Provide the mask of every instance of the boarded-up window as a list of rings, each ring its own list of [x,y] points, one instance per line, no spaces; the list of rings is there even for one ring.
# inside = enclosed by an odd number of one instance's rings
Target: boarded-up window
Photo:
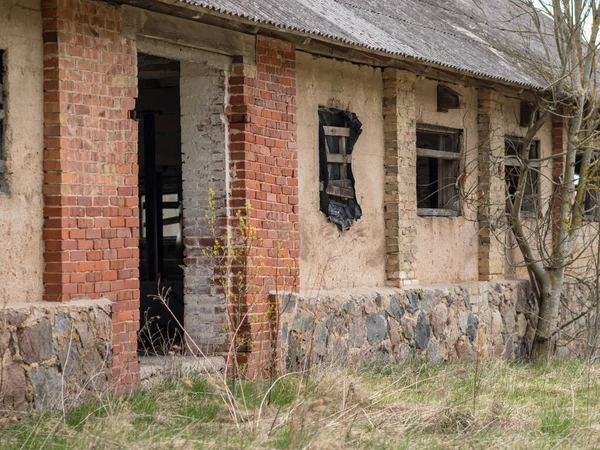
[[[320,210],[334,223],[342,230],[348,229],[354,221],[359,219],[362,215],[362,211],[356,200],[355,181],[352,169],[352,156],[355,144],[362,132],[362,124],[354,113],[333,108],[320,108],[318,112],[319,118],[319,148],[320,170]]]
[[[538,161],[531,161],[539,158],[539,141],[533,141],[530,146],[528,154],[528,161],[526,162],[531,169],[525,172],[527,176],[521,210],[524,215],[535,216],[539,211],[539,171],[540,165]],[[505,139],[505,177],[510,202],[514,202],[514,196],[518,187],[520,176],[520,170],[522,162],[523,144],[522,138],[507,136]]]
[[[462,141],[462,130],[453,129],[424,125],[418,125],[417,132],[417,206],[419,215],[456,216],[460,215],[460,202],[457,184],[460,171],[460,165]]]
[[[6,100],[5,89],[6,84],[5,79],[5,52],[0,49],[0,192],[6,191],[7,187],[6,182],[5,150],[6,109],[5,98]]]

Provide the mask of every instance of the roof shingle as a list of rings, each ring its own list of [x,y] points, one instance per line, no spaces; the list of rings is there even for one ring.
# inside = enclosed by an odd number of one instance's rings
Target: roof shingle
[[[229,0],[178,0],[188,4],[256,22],[340,41],[346,44],[430,63],[475,75],[541,89],[545,83],[524,61],[530,60],[532,55],[542,55],[541,45],[517,30],[526,26],[526,15],[509,0]]]

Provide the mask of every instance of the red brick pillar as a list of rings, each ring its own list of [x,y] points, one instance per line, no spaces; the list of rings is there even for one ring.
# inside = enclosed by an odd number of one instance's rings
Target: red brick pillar
[[[269,301],[269,291],[296,291],[298,286],[299,252],[298,192],[298,165],[296,141],[296,98],[295,45],[264,37],[256,37],[256,65],[234,63],[230,80],[230,104],[228,108],[230,125],[231,201],[234,218],[236,209],[242,209],[249,203],[250,225],[256,232],[256,240],[247,258],[246,281],[252,294],[246,299],[248,308],[247,331],[250,337],[248,351],[239,359],[247,365],[249,375],[263,374],[269,366],[273,334],[271,329],[276,311]]]
[[[44,299],[48,301],[65,301],[84,298],[95,299],[105,297],[113,301],[112,363],[114,379],[122,384],[136,383],[139,372],[136,352],[139,323],[139,292],[137,123],[129,118],[129,111],[134,109],[137,91],[135,46],[120,36],[121,18],[120,8],[105,3],[88,0],[43,0],[44,74],[44,165],[45,223],[44,230],[45,250]]]
[[[566,119],[561,115],[552,115],[552,153],[554,156],[552,160],[552,177],[555,188],[555,194],[552,205],[553,227],[553,244],[556,245],[558,237],[558,228],[560,223],[561,193],[560,188],[562,184],[561,180],[564,174],[566,161],[567,141],[567,132]]]

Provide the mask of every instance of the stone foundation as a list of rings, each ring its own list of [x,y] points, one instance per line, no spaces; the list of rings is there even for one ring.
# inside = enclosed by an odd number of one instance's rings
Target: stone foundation
[[[0,310],[0,410],[21,410],[58,408],[64,403],[69,404],[89,394],[105,391],[110,383],[111,353],[111,303],[107,300],[82,300],[62,303],[27,303],[11,304]]]
[[[526,356],[529,337],[526,315],[528,311],[529,285],[528,281],[492,281],[467,283],[460,285],[405,288],[366,288],[347,290],[323,291],[312,294],[287,294],[281,298],[281,356],[288,369],[302,368],[308,360],[307,355],[312,355],[312,363],[343,363],[404,361],[412,357],[425,358],[435,363],[445,360],[492,356],[513,359]]]

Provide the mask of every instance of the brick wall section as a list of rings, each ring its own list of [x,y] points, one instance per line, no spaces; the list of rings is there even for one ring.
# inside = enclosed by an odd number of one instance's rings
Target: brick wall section
[[[558,235],[558,227],[561,215],[560,211],[561,205],[561,177],[563,177],[566,163],[566,155],[568,139],[566,119],[560,115],[552,115],[552,154],[555,155],[552,160],[552,177],[555,188],[555,195],[553,199],[552,209],[553,213],[553,237],[554,245],[557,245]]]
[[[139,325],[139,298],[137,125],[127,114],[135,107],[136,87],[136,50],[134,45],[120,37],[121,17],[119,8],[103,3],[84,0],[43,0],[44,74],[44,167],[45,223],[44,230],[45,250],[44,299],[50,301],[66,301],[78,298],[107,298],[114,302],[112,309],[113,329],[112,347],[113,375],[124,385],[137,380],[137,332]]]
[[[383,106],[385,154],[384,158],[385,176],[384,210],[386,237],[386,271],[387,285],[400,287],[418,283],[416,276],[416,229],[415,224],[417,219],[416,196],[416,111],[414,85],[417,77],[412,73],[395,69],[384,69],[383,74],[384,91]]]
[[[256,47],[256,66],[239,63],[234,63],[229,85],[230,103],[228,109],[230,126],[231,202],[231,217],[235,217],[235,211],[250,203],[251,226],[256,229],[257,239],[256,246],[248,257],[246,277],[248,283],[254,291],[246,300],[250,308],[246,332],[250,333],[251,341],[247,354],[242,355],[241,361],[247,364],[248,373],[252,375],[259,374],[268,366],[271,343],[271,331],[268,292],[277,289],[297,290],[299,250],[298,192],[298,166],[296,142],[296,57],[294,44],[257,36]]]
[[[503,246],[495,236],[492,227],[495,220],[503,215],[505,210],[504,149],[504,97],[497,92],[487,89],[480,89],[478,93],[478,169],[478,194],[479,252],[479,280],[484,281],[494,279],[503,279],[505,270],[504,265],[505,258]]]
[[[184,326],[196,344],[207,354],[224,351],[227,338],[223,325],[227,322],[225,303],[221,287],[212,281],[215,261],[206,254],[206,250],[212,250],[214,243],[213,231],[208,227],[207,216],[211,214],[209,206],[209,189],[214,190],[215,217],[220,219],[226,216],[227,171],[226,160],[227,149],[226,145],[227,129],[224,114],[226,95],[226,77],[223,71],[192,63],[182,62],[181,67],[181,108],[183,201],[185,258],[184,299]],[[220,222],[216,233],[223,238],[226,233],[224,227],[226,223]]]

